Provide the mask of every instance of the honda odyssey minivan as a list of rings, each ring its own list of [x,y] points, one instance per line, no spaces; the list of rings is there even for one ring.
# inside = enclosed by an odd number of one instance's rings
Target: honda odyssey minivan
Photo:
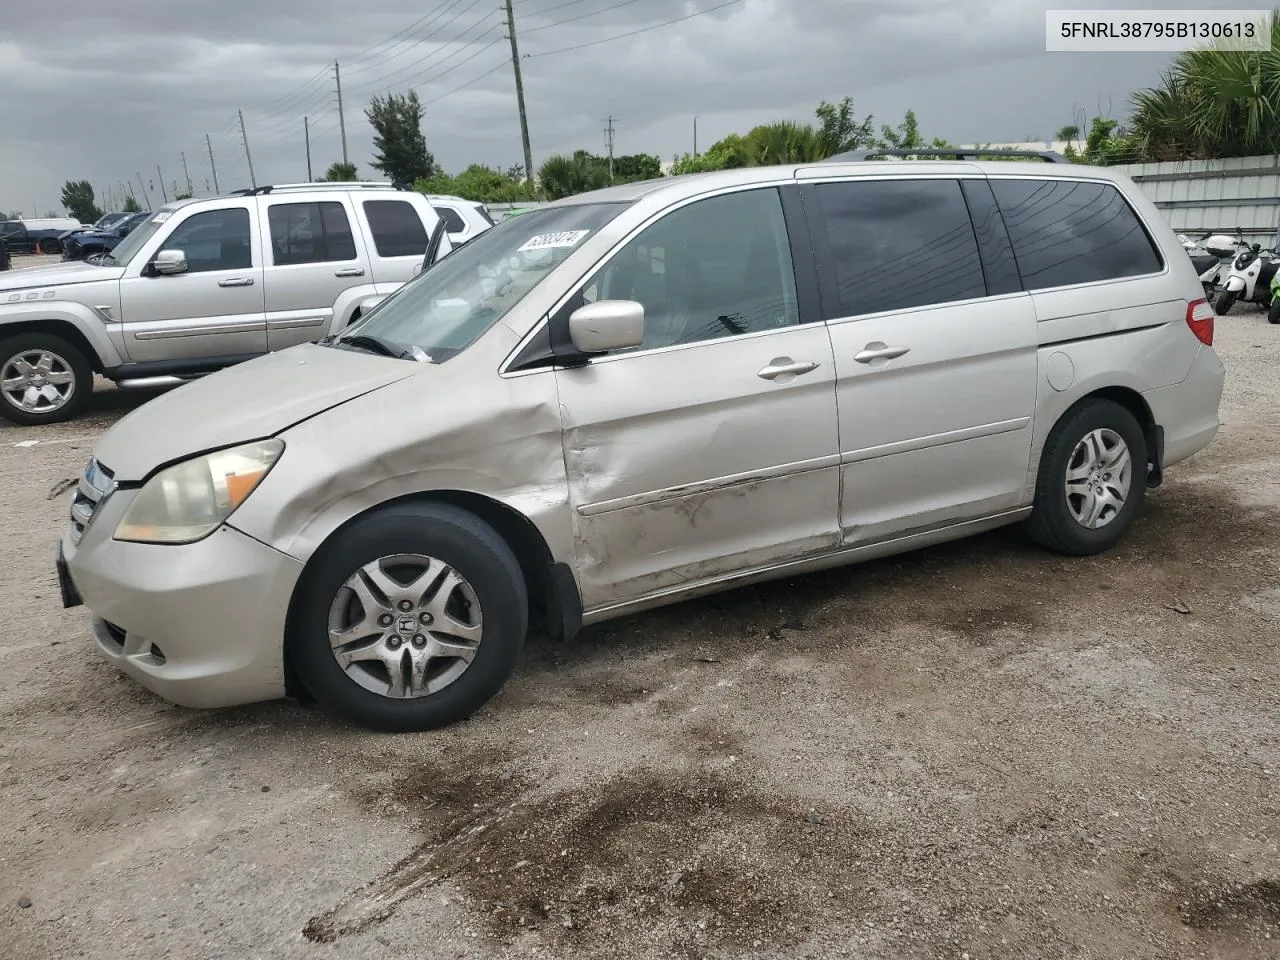
[[[835,161],[811,165],[734,170],[620,186],[559,201],[496,225],[443,258],[339,334],[263,356],[175,389],[127,415],[102,438],[79,485],[57,557],[64,604],[89,607],[97,646],[119,668],[165,698],[194,707],[226,706],[305,692],[334,714],[381,731],[430,729],[470,715],[497,694],[515,667],[531,622],[562,638],[594,622],[742,584],[884,556],[1019,522],[1045,548],[1078,556],[1115,547],[1166,470],[1207,446],[1216,433],[1225,369],[1213,349],[1214,316],[1191,264],[1159,212],[1125,176],[1108,170],[1048,162]]]

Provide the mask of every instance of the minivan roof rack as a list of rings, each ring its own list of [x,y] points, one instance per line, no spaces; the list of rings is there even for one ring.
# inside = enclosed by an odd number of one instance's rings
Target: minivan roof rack
[[[253,196],[269,194],[274,191],[286,190],[329,189],[373,189],[396,190],[405,189],[401,185],[388,182],[342,181],[324,181],[312,183],[292,183],[267,185],[231,191],[231,195]]]
[[[889,157],[926,156],[962,159],[973,159],[986,156],[1021,157],[1040,159],[1046,162],[1057,163],[1069,162],[1064,156],[1052,151],[1039,151],[987,148],[886,148],[884,149],[861,149],[838,154],[827,158],[824,162],[859,162],[874,157]]]

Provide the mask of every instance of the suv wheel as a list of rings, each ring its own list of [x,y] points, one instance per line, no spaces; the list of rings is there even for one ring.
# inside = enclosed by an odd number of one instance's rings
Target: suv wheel
[[[1147,485],[1147,447],[1144,433],[1134,415],[1116,402],[1093,397],[1083,401],[1065,415],[1048,436],[1041,459],[1033,511],[1025,526],[1029,535],[1040,544],[1058,552],[1073,555],[1093,555],[1109,549],[1117,543],[1140,509]]]
[[[34,425],[67,421],[79,415],[90,402],[93,384],[93,371],[89,360],[79,348],[61,337],[44,333],[27,333],[0,340],[0,416],[20,425]]]
[[[406,504],[383,509],[362,519],[334,537],[313,560],[305,581],[290,646],[293,664],[308,693],[325,709],[354,723],[376,730],[403,732],[437,728],[469,717],[496,694],[514,670],[528,627],[528,594],[518,561],[501,536],[471,513],[443,504]]]

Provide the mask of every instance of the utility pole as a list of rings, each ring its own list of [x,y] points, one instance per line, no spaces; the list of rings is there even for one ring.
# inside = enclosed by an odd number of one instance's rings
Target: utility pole
[[[313,179],[312,172],[312,167],[309,134],[309,122],[308,117],[304,114],[304,133],[306,144],[307,176],[307,182],[311,183]]]
[[[242,110],[238,110],[239,119],[242,135],[242,139],[244,146],[250,174],[251,182],[251,186],[256,189],[256,179],[254,174],[250,151],[247,139],[247,132],[246,134]]]
[[[526,179],[529,183],[533,183],[533,165],[525,102],[522,76],[513,9],[512,0],[505,0],[509,38],[511,47],[523,147]]]
[[[151,202],[144,183],[139,172],[135,172],[147,207],[151,208]]]
[[[168,201],[167,193],[163,181],[163,175],[159,164],[157,164],[157,172],[159,180],[160,188],[162,192],[163,202],[167,203]]]
[[[206,138],[213,180],[213,190],[215,194],[219,194],[220,190],[218,184],[216,172],[216,167],[210,137],[206,133]]]
[[[610,182],[612,185],[614,178],[614,118],[610,115],[607,119],[608,126],[605,129],[607,150],[609,159],[609,172]]]
[[[697,124],[698,118],[695,114],[693,118],[693,155],[695,159],[698,155],[697,142]]]
[[[190,194],[194,194],[194,190],[190,176],[189,171],[185,157],[185,150],[181,154],[181,155],[184,172],[184,176],[187,186],[187,192]],[[175,193],[177,192],[175,188]]]
[[[339,62],[335,61],[334,68],[341,139],[343,163],[345,165],[349,163],[348,156],[348,149],[343,100],[341,87]]]

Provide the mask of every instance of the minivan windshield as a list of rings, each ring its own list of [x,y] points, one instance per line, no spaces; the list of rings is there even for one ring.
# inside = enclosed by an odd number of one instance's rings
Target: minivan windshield
[[[492,227],[455,249],[343,332],[339,342],[367,338],[405,348],[405,353],[417,348],[435,362],[443,362],[466,348],[507,313],[546,276],[588,238],[626,209],[627,203],[588,203],[535,210]]]

